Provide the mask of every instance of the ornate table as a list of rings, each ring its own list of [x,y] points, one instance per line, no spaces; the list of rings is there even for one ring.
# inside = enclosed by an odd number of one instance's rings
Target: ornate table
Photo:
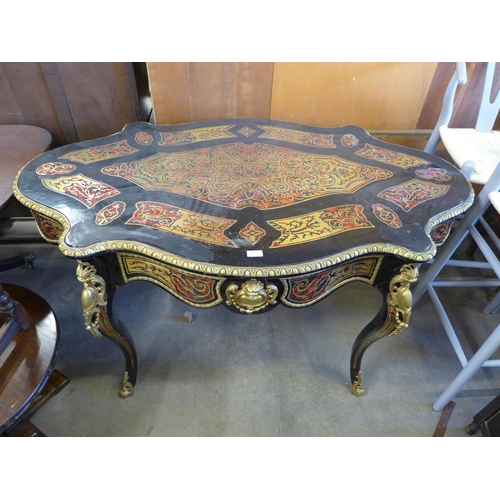
[[[417,280],[417,263],[431,259],[449,231],[452,219],[467,209],[474,199],[470,183],[458,169],[433,155],[376,140],[363,129],[352,126],[328,129],[267,120],[236,119],[162,126],[134,122],[113,136],[69,145],[44,153],[25,166],[16,179],[14,192],[19,201],[31,209],[44,239],[58,244],[63,254],[78,260],[77,277],[83,284],[82,302],[86,327],[94,336],[105,335],[119,346],[125,356],[126,366],[121,392],[124,397],[133,393],[137,375],[137,359],[132,337],[123,327],[118,327],[111,311],[116,288],[133,280],[150,280],[189,305],[207,309],[222,304],[239,313],[254,314],[270,310],[278,304],[298,308],[314,304],[348,282],[362,281],[380,290],[384,300],[380,311],[354,341],[350,365],[353,394],[362,395],[361,359],[368,346],[384,336],[395,335],[408,325],[411,309],[410,283]]]

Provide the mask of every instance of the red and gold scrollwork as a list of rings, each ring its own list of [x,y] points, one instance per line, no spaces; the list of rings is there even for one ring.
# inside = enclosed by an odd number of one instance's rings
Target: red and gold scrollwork
[[[106,225],[117,219],[122,215],[125,210],[126,206],[125,202],[121,201],[117,201],[101,209],[96,216],[95,221],[96,225]]]
[[[220,287],[225,278],[211,278],[184,271],[145,257],[132,254],[120,253],[119,260],[123,278],[126,282],[137,280],[145,280],[154,282],[185,302],[198,307],[211,307],[217,305],[223,300],[220,291]]]
[[[418,205],[429,200],[437,198],[444,195],[449,190],[449,185],[439,185],[429,182],[413,179],[405,183],[387,188],[378,194],[379,197],[388,200],[402,208],[404,211],[408,212]]]
[[[416,170],[415,174],[420,178],[438,181],[449,181],[452,177],[450,173],[444,169],[440,168],[428,167],[430,168]]]
[[[370,144],[366,144],[363,148],[355,153],[357,155],[362,157],[371,159],[405,169],[428,164],[429,162],[421,158],[391,150],[380,148]]]
[[[184,195],[225,207],[239,209],[252,206],[265,210],[283,207],[315,198],[335,194],[350,194],[372,183],[392,177],[392,172],[381,168],[362,165],[330,155],[297,151],[274,145],[258,143],[250,144],[234,143],[189,151],[162,153],[137,161],[112,165],[102,168],[104,174],[127,179],[147,190],[166,191]]]
[[[269,224],[277,230],[281,232],[280,238],[274,241],[270,247],[274,248],[305,243],[329,237],[336,234],[357,229],[370,228],[374,227],[364,214],[362,205],[350,204],[325,209],[300,216],[286,218],[268,221]]]
[[[131,225],[137,225],[149,227],[177,235],[204,242],[218,245],[236,247],[235,243],[224,235],[224,231],[234,224],[235,220],[222,218],[175,207],[167,204],[147,201],[140,201],[136,203],[136,210],[134,215],[125,223]]]
[[[129,145],[126,140],[122,140],[110,144],[74,151],[61,156],[59,158],[86,164],[90,164],[95,162],[117,158],[129,155],[138,151],[138,150]]]
[[[266,231],[260,227],[255,223],[251,221],[238,233],[253,245],[255,245],[266,233]]]
[[[63,226],[60,223],[53,219],[33,211],[32,212],[38,228],[43,237],[48,241],[53,243],[58,242],[64,230]]]
[[[277,127],[258,125],[266,132],[259,137],[263,138],[284,141],[309,146],[325,148],[335,148],[336,146],[334,143],[332,134],[326,134],[306,132],[298,130],[288,129]]]
[[[396,228],[402,227],[402,223],[398,215],[394,211],[382,204],[373,204],[372,208],[374,215],[382,222],[387,225],[391,227]]]
[[[142,131],[137,133],[136,134],[134,138],[137,143],[143,146],[147,146],[151,144],[153,141],[153,136],[146,132]]]
[[[92,179],[80,174],[68,177],[62,177],[55,179],[48,179],[42,181],[45,186],[51,190],[73,198],[84,204],[87,208],[91,208],[101,201],[110,197],[116,196],[121,193],[115,188],[105,183]]]
[[[76,166],[71,164],[64,164],[60,162],[50,162],[39,166],[36,170],[36,174],[45,176],[54,175],[58,175],[70,173],[76,170]]]
[[[234,124],[229,125],[206,127],[183,131],[171,132],[160,132],[160,140],[159,145],[162,146],[178,145],[194,143],[210,140],[224,139],[237,137],[228,130],[236,126]]]
[[[311,304],[321,299],[339,287],[351,281],[362,281],[371,284],[373,284],[381,264],[382,257],[370,257],[352,261],[341,266],[333,269],[311,273],[300,277],[280,279],[286,287],[282,297],[282,302],[290,306],[301,307]]]

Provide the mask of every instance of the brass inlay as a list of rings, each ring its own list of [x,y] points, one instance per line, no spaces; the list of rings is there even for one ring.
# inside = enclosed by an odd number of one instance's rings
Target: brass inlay
[[[352,394],[357,396],[361,396],[364,392],[364,390],[362,386],[362,371],[359,371],[357,376],[352,386]]]
[[[271,244],[271,248],[287,246],[306,243],[329,237],[343,232],[365,228],[374,228],[363,212],[363,205],[350,204],[340,206],[332,207],[303,215],[267,221],[272,227],[281,232],[281,236]]]
[[[259,125],[259,128],[266,130],[264,134],[259,137],[263,138],[284,141],[308,146],[312,146],[324,148],[335,148],[336,146],[333,141],[334,135],[332,134],[316,133],[307,132],[279,127]]]
[[[119,253],[118,258],[123,278],[126,283],[136,280],[142,280],[149,281],[163,288],[181,300],[196,307],[203,308],[213,307],[224,300],[220,292],[220,288],[225,279],[200,276],[200,275],[173,268],[161,262],[150,260],[144,256],[124,253]]]
[[[293,205],[308,200],[334,194],[351,194],[370,184],[391,178],[393,174],[389,170],[361,164],[335,156],[318,153],[308,153],[270,144],[257,143],[251,144],[235,143],[184,151],[161,152],[142,159],[105,166],[100,170],[106,175],[123,178],[147,190],[172,192],[217,205],[235,209],[251,207],[267,210]]]
[[[404,264],[401,269],[401,273],[393,278],[390,283],[389,289],[388,302],[389,309],[395,317],[396,325],[395,329],[391,332],[389,336],[396,336],[402,329],[407,327],[411,315],[412,297],[409,284],[417,281],[418,277],[418,269],[416,264]]]
[[[129,155],[138,151],[138,150],[129,145],[126,140],[122,140],[107,145],[99,146],[73,151],[59,157],[59,159],[68,159],[79,163],[88,164],[104,160],[109,160]]]
[[[83,308],[83,313],[86,329],[90,331],[96,338],[102,336],[99,326],[99,322],[102,310],[106,307],[107,303],[105,290],[106,286],[104,279],[97,275],[95,267],[88,263],[78,261],[78,266],[76,272],[78,280],[84,284],[84,289],[82,293],[81,300]]]
[[[18,174],[14,183],[13,192],[18,201],[32,210],[57,221],[63,226],[64,232],[59,239],[59,248],[63,254],[73,258],[84,258],[99,253],[109,251],[128,251],[142,254],[169,264],[196,272],[225,276],[246,277],[274,277],[296,275],[323,269],[366,254],[373,253],[391,254],[410,260],[421,262],[427,261],[433,258],[436,252],[436,245],[432,242],[429,251],[419,252],[409,250],[401,246],[389,243],[375,243],[362,245],[318,259],[303,263],[269,267],[244,267],[220,265],[200,262],[177,256],[167,251],[162,251],[155,247],[135,241],[119,240],[103,241],[83,247],[75,248],[66,244],[65,237],[71,228],[70,221],[61,213],[29,198],[19,190],[18,181],[23,169]],[[458,205],[433,216],[426,224],[425,231],[427,235],[439,224],[459,215],[466,211],[472,205],[474,198],[474,193],[471,187],[469,198]]]
[[[374,256],[348,262],[345,264],[326,271],[320,271],[293,278],[280,279],[284,286],[284,291],[281,297],[281,301],[285,304],[292,307],[303,307],[308,306],[320,300],[338,288],[348,283],[355,281],[361,281],[372,285],[376,278],[384,256]]]
[[[429,161],[403,153],[385,149],[373,145],[367,144],[362,149],[356,152],[355,154],[362,157],[371,159],[405,169],[429,164]]]
[[[237,136],[228,131],[236,125],[234,124],[229,125],[213,126],[173,132],[159,132],[161,139],[158,144],[161,146],[167,146],[187,144],[195,143],[204,141],[233,138]]]
[[[145,201],[138,201],[136,204],[136,209],[133,215],[125,224],[149,227],[179,236],[207,243],[223,246],[236,247],[236,244],[223,233],[237,221],[234,220],[196,212],[166,204],[157,202]]]
[[[275,285],[269,284],[265,286],[263,283],[254,279],[244,282],[240,289],[238,284],[233,283],[227,287],[226,292],[227,299],[226,303],[229,305],[234,305],[240,312],[244,312],[248,314],[261,310],[267,306],[275,304],[278,293],[278,289]]]

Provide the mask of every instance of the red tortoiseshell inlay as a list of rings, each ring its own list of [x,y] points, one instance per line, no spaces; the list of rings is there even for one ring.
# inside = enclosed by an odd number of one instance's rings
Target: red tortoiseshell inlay
[[[443,244],[449,236],[454,219],[451,219],[433,228],[430,234],[431,238],[436,245],[439,246]]]
[[[362,150],[356,152],[355,154],[362,157],[371,159],[405,169],[428,164],[429,162],[423,159],[403,153],[380,148],[366,143]]]
[[[70,173],[76,170],[76,166],[69,164],[64,164],[60,162],[50,162],[44,164],[40,166],[35,170],[38,175],[45,175],[45,176]]]
[[[387,225],[391,227],[397,228],[402,227],[402,223],[398,215],[394,211],[382,204],[373,204],[372,208],[374,215],[382,222]]]
[[[36,212],[32,211],[33,216],[40,231],[46,239],[52,242],[57,242],[62,234],[64,230],[63,226],[58,222],[46,216],[44,216]]]
[[[205,277],[180,270],[147,258],[143,256],[138,256],[130,254],[119,254],[120,260],[120,265],[125,282],[140,279],[150,279],[183,300],[194,305],[204,305],[202,306],[215,305],[222,301],[218,289],[218,285],[223,279]]]
[[[255,223],[251,220],[243,229],[239,231],[239,234],[247,240],[254,246],[266,233],[266,231],[260,227]]]
[[[297,306],[310,304],[326,296],[340,286],[350,281],[357,280],[366,282],[372,284],[375,278],[381,263],[381,257],[371,257],[353,261],[336,268],[324,271],[315,272],[301,277],[282,279],[286,286],[286,292],[282,300],[287,304]]]
[[[108,160],[121,157],[126,156],[138,151],[138,150],[129,145],[126,140],[119,141],[106,145],[83,149],[71,152],[58,158],[65,159],[85,164],[88,164],[104,160]]]
[[[444,195],[449,190],[449,185],[440,185],[416,179],[413,179],[400,185],[391,187],[378,194],[379,197],[386,199],[397,205],[407,212],[411,210],[416,206],[426,201],[437,198]]]
[[[125,210],[126,206],[125,202],[121,201],[117,201],[101,209],[96,216],[95,221],[96,225],[106,225],[117,219],[122,215]]]
[[[350,194],[372,183],[392,177],[393,173],[387,170],[355,163],[335,156],[298,151],[270,144],[256,143],[252,144],[234,143],[187,151],[159,153],[147,158],[135,161],[110,165],[100,169],[104,174],[124,178],[148,190],[166,191],[184,195],[221,206],[238,209],[251,206],[266,210],[282,207],[319,197],[335,194]]]
[[[224,235],[224,231],[233,225],[237,221],[190,211],[162,203],[146,201],[140,201],[136,203],[136,210],[132,218],[127,221],[126,224],[150,227],[173,234],[204,242],[218,245],[236,247],[235,243]]]
[[[418,177],[425,179],[439,181],[448,181],[452,178],[451,174],[447,171],[443,169],[439,168],[430,167],[425,169],[419,169],[415,172]]]
[[[93,207],[99,202],[110,197],[120,194],[120,192],[112,186],[96,180],[92,179],[80,174],[74,176],[43,180],[44,185],[51,190],[71,197],[77,200],[89,208]]]
[[[278,127],[258,125],[266,132],[259,137],[263,138],[284,141],[309,146],[324,148],[335,148],[336,146],[334,143],[332,134],[327,134],[304,132],[299,130],[287,129]]]
[[[281,232],[280,238],[272,243],[271,248],[307,243],[313,241],[329,237],[344,232],[359,229],[374,227],[363,212],[363,206],[354,204],[350,204],[330,208],[299,216],[267,221],[268,223],[276,229]]]
[[[170,132],[160,132],[160,138],[159,146],[178,145],[194,143],[210,140],[233,138],[237,136],[228,131],[236,125],[232,125],[226,125],[198,128],[184,131]]]
[[[150,134],[146,132],[141,131],[141,132],[136,133],[135,137],[135,141],[139,144],[143,146],[146,146],[151,144],[153,140],[153,136]]]

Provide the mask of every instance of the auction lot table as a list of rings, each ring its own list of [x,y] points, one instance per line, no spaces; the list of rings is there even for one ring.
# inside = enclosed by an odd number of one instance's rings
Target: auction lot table
[[[138,362],[131,334],[118,327],[111,311],[116,288],[136,279],[155,283],[186,303],[203,309],[223,304],[240,314],[253,314],[268,311],[279,304],[296,309],[314,304],[348,282],[357,281],[368,283],[380,291],[384,300],[380,311],[355,339],[349,363],[353,394],[363,394],[361,362],[365,350],[375,341],[389,335],[396,335],[407,326],[411,311],[411,284],[417,280],[417,264],[431,259],[449,232],[452,219],[470,207],[474,196],[469,182],[457,168],[433,155],[376,140],[360,127],[322,128],[267,120],[235,119],[160,126],[140,122],[127,125],[121,132],[109,137],[63,146],[38,156],[20,171],[13,187],[18,200],[31,209],[44,239],[58,244],[62,253],[77,260],[77,278],[83,283],[82,302],[86,328],[95,336],[105,335],[119,346],[125,357],[125,372],[120,393],[124,398],[132,394],[136,383]],[[354,314],[363,304],[352,304]]]

